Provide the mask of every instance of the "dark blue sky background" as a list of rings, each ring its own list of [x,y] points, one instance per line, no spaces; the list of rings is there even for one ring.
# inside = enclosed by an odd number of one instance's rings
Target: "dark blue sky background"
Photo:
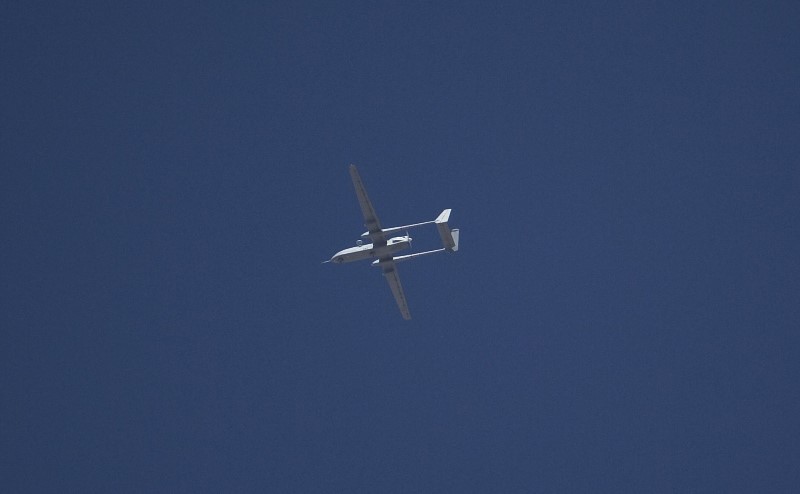
[[[249,2],[94,3],[6,2],[0,9],[0,198],[2,229],[2,360],[0,364],[0,490],[7,492],[800,492],[800,219],[800,5],[796,2],[418,2],[365,3]],[[414,320],[403,322],[381,274],[367,264],[319,265],[365,230],[346,165],[356,162],[384,226],[427,220],[451,206],[451,225],[462,229],[461,251],[398,266]],[[415,249],[437,246],[433,229],[415,234]]]

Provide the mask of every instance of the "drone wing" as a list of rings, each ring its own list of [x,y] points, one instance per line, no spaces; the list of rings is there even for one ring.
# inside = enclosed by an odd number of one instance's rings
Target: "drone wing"
[[[386,239],[381,227],[377,216],[355,165],[351,163],[350,168],[350,173],[363,215],[365,222],[364,226],[368,229],[369,236],[374,246],[378,247],[386,245]]]
[[[380,260],[380,265],[393,294],[399,309],[404,319],[409,320],[411,317],[401,283],[394,263],[391,258],[386,258]]]

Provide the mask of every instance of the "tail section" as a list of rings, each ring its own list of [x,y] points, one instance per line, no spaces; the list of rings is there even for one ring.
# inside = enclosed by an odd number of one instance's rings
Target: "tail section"
[[[454,252],[458,250],[459,244],[459,229],[454,229],[447,232],[447,239],[452,242],[452,247],[448,248],[448,247],[428,251],[393,257],[391,261],[398,262],[413,259],[421,256],[444,252]],[[372,262],[372,266],[379,266],[381,261],[379,259]],[[447,241],[443,238],[443,243]]]
[[[459,231],[458,229],[450,230],[447,222],[451,213],[451,209],[445,209],[435,221],[436,226],[442,240],[443,247],[447,250],[453,252],[458,250],[458,239]]]
[[[446,208],[433,223],[435,223],[443,244],[443,248],[400,256],[393,257],[392,262],[398,262],[413,259],[421,256],[444,252],[453,252],[458,251],[459,245],[459,229],[450,229],[447,223],[451,210]],[[381,266],[381,260],[376,260],[372,262],[372,266]]]

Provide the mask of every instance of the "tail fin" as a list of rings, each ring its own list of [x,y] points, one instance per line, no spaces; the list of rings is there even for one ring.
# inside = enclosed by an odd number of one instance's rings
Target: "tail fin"
[[[447,223],[448,219],[449,221],[449,216],[451,212],[451,209],[446,209],[442,211],[442,212],[436,219],[434,222],[437,224],[443,223]]]
[[[459,245],[459,229],[452,229],[450,233],[454,241],[454,245],[451,250],[455,252],[456,251],[458,251]]]

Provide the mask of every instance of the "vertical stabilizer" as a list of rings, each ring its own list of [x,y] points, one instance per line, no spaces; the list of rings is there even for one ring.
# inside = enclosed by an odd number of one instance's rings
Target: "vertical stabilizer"
[[[434,222],[437,224],[443,223],[447,223],[449,219],[449,216],[451,212],[451,209],[446,209],[442,211],[442,212],[436,219]]]

